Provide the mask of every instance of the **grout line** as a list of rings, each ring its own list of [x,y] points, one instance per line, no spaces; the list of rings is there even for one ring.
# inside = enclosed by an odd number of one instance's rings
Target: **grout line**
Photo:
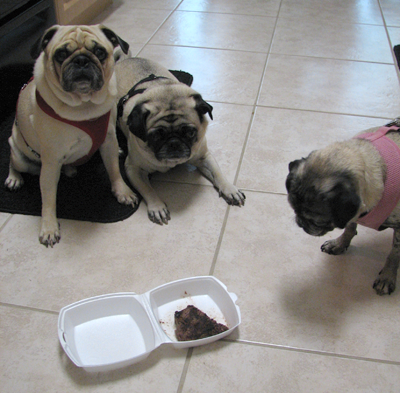
[[[139,56],[140,54],[149,43],[152,39],[159,31],[163,26],[171,17],[177,9],[183,2],[185,0],[181,0],[174,9],[165,11],[169,11],[169,13],[167,17],[163,20],[159,26],[150,37],[142,46],[142,47],[135,57]]]
[[[13,218],[14,214],[10,214],[10,218],[9,216],[0,227],[0,234],[4,228],[5,228],[9,221]]]
[[[0,302],[0,306],[1,306],[12,308],[21,309],[28,311],[32,311],[42,313],[57,315],[59,314],[59,312],[50,310],[36,308],[34,307],[26,306],[15,304],[10,303]]]
[[[178,387],[177,392],[177,393],[181,393],[183,389],[183,388],[186,378],[189,366],[193,351],[193,347],[191,348],[189,348],[187,354],[182,372]]]
[[[371,362],[374,363],[380,363],[394,365],[400,365],[400,361],[395,361],[382,359],[370,358],[359,356],[342,354],[331,352],[326,351],[312,350],[293,347],[282,345],[266,343],[256,342],[247,340],[237,339],[239,340],[224,338],[220,341],[235,343],[239,343],[245,345],[257,346],[279,350],[301,353],[323,356],[332,357],[342,359]]]
[[[398,76],[399,81],[400,83],[400,71],[398,65],[397,59],[394,53],[393,46],[393,44],[391,40],[388,28],[382,8],[381,4],[381,0],[378,0],[378,4],[381,14],[383,20],[383,24],[388,41],[390,48],[397,76]]]
[[[393,65],[393,63],[368,60],[364,60],[343,58],[321,56],[303,55],[293,54],[274,52],[269,49],[266,51],[258,51],[242,49],[231,49],[214,47],[200,46],[195,46],[178,44],[158,43],[151,43],[150,44],[148,40],[143,46],[143,47],[147,45],[152,46],[168,47],[185,48],[208,50],[220,51],[229,52],[248,53],[261,54],[269,56],[270,55],[282,56],[313,59],[329,60],[345,62],[366,63],[370,64]],[[155,32],[150,39],[156,34]],[[271,45],[273,38],[272,36]]]
[[[229,15],[247,16],[252,17],[271,18],[275,18],[278,16],[274,15],[268,15],[252,14],[248,14],[237,12],[239,13],[230,12],[212,11],[192,10],[185,10],[181,9],[176,11],[181,12],[193,13],[210,14]]]
[[[209,272],[209,275],[214,275],[215,269],[221,246],[225,232],[226,227],[228,219],[231,206],[228,205],[226,209],[226,210],[219,236],[215,250],[213,258]]]

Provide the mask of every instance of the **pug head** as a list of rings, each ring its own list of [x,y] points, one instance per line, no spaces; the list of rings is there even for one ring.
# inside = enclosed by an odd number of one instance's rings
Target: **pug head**
[[[163,163],[180,163],[185,162],[190,158],[205,134],[208,122],[204,115],[208,114],[212,120],[212,106],[203,100],[200,94],[182,84],[173,84],[155,87],[143,93],[134,106],[127,118],[127,124],[130,130],[141,142],[145,149],[152,152],[157,160]]]
[[[33,47],[31,51],[32,57],[36,59],[42,56],[43,64],[43,72],[51,85],[56,89],[61,89],[66,92],[84,96],[100,91],[110,79],[113,73],[114,64],[113,51],[116,46],[120,46],[124,53],[128,53],[129,45],[112,31],[101,25],[89,26],[61,26],[55,25],[47,30],[41,38]]]
[[[357,193],[354,178],[349,170],[337,170],[335,166],[321,165],[321,161],[313,159],[316,153],[311,153],[309,157],[294,161],[289,164],[289,173],[286,180],[286,186],[288,193],[288,200],[296,215],[296,223],[307,233],[314,236],[322,236],[336,228],[344,228],[350,220],[354,218],[360,207],[361,201]]]

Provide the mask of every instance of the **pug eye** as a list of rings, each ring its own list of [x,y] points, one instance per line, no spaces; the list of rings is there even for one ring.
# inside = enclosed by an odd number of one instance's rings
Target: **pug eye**
[[[95,49],[94,53],[97,58],[101,61],[105,60],[107,57],[107,51],[106,53],[105,49],[99,47]]]
[[[68,51],[64,48],[60,49],[58,49],[55,53],[54,57],[57,62],[61,64],[67,59],[69,55]]]
[[[165,132],[167,132],[162,128],[158,128],[154,130],[149,134],[149,139],[150,137],[153,141],[157,141],[161,139],[165,136]]]
[[[183,126],[181,129],[181,133],[185,136],[191,139],[195,137],[197,133],[197,129],[193,127],[189,126]]]

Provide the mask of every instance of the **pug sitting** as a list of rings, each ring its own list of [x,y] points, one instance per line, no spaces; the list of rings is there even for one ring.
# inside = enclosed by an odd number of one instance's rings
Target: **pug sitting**
[[[245,195],[233,185],[227,181],[214,158],[208,150],[205,134],[208,122],[205,115],[208,114],[212,120],[212,106],[203,100],[201,95],[188,86],[178,81],[173,74],[163,67],[149,60],[138,58],[128,58],[116,64],[116,71],[120,101],[118,105],[119,124],[128,141],[128,154],[125,164],[126,173],[132,184],[143,197],[147,205],[149,220],[160,225],[167,224],[170,219],[170,213],[166,205],[158,196],[149,181],[149,174],[156,172],[165,172],[179,164],[188,163],[197,167],[203,175],[207,177],[219,191],[220,195],[231,205],[243,206],[245,202]]]
[[[307,233],[314,236],[322,236],[335,228],[344,228],[344,232],[339,238],[325,242],[321,248],[323,252],[336,255],[343,253],[348,248],[353,237],[357,234],[356,229],[359,224],[378,230],[389,228],[394,228],[393,246],[384,266],[374,283],[373,287],[378,295],[391,294],[395,289],[400,256],[400,117],[393,122],[383,127],[372,129],[347,141],[335,143],[323,149],[314,151],[306,158],[294,161],[289,164],[289,174],[286,181],[289,202],[296,214],[296,222]]]
[[[87,161],[98,148],[111,181],[112,191],[120,203],[134,205],[138,203],[137,195],[124,183],[119,170],[118,147],[115,130],[117,85],[114,70],[113,49],[119,45],[126,54],[129,46],[112,31],[101,25],[91,26],[60,26],[56,25],[47,30],[32,50],[32,55],[36,60],[33,79],[21,90],[18,102],[16,116],[9,142],[11,153],[9,174],[4,185],[11,190],[16,190],[24,184],[21,172],[40,174],[40,185],[42,201],[42,217],[39,239],[42,244],[53,247],[60,239],[60,233],[56,215],[56,201],[57,187],[61,170],[71,177],[76,171],[75,166]]]

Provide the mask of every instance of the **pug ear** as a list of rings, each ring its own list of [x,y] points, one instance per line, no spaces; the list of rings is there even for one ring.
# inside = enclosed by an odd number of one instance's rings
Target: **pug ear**
[[[111,30],[103,26],[102,25],[101,29],[109,41],[113,44],[114,48],[118,46],[120,46],[124,54],[128,54],[129,48],[129,44],[122,39]]]
[[[203,120],[203,116],[207,113],[208,113],[212,121],[213,119],[212,113],[213,107],[204,100],[200,94],[196,94],[192,96],[195,100],[196,104],[195,108],[199,116],[201,123]]]
[[[290,172],[296,169],[299,165],[304,159],[299,159],[294,161],[293,161],[289,163],[288,167],[289,171]]]
[[[33,45],[30,51],[30,54],[32,58],[36,60],[39,56],[41,52],[45,49],[57,31],[58,31],[59,27],[58,25],[55,25],[45,31],[45,32]]]
[[[343,229],[347,224],[356,214],[361,204],[361,200],[357,194],[356,190],[352,182],[345,178],[342,178],[331,191],[328,192],[328,198],[334,223],[336,227]]]
[[[143,107],[143,104],[139,104],[134,107],[128,117],[127,122],[129,129],[135,136],[139,138],[145,142],[147,142],[147,134],[146,121],[148,116],[150,112]]]
[[[290,193],[293,188],[294,183],[295,185],[296,176],[293,172],[297,169],[301,162],[305,160],[303,157],[302,159],[300,159],[290,162],[288,166],[289,172],[289,173],[286,179],[286,183],[285,183],[287,191]]]

